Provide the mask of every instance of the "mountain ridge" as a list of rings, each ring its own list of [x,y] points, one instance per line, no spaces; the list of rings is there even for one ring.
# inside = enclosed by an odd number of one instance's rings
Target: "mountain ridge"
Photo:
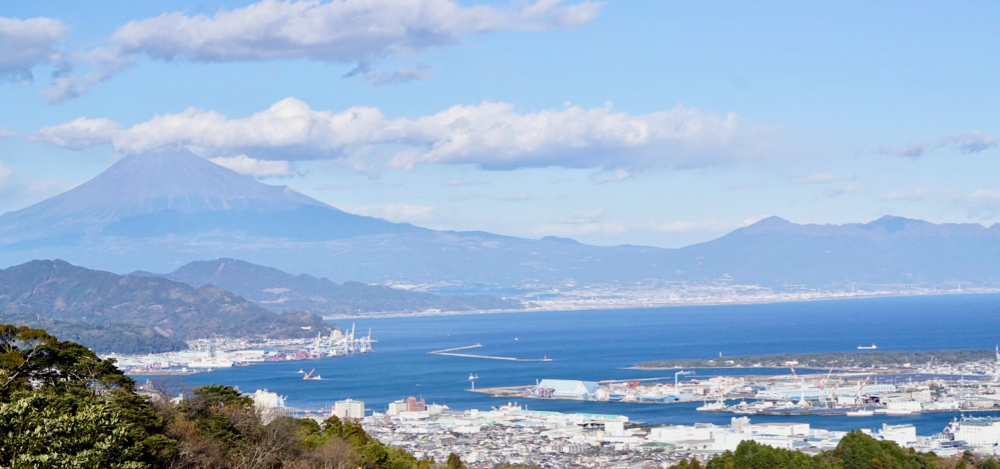
[[[221,288],[210,286],[195,288],[183,283],[160,278],[147,278],[127,276],[77,266],[58,260],[37,260],[0,270],[0,315],[7,320],[12,318],[22,321],[50,321],[91,326],[123,325],[140,327],[172,340],[185,340],[210,337],[215,334],[234,337],[249,337],[263,335],[274,337],[304,337],[332,329],[316,315],[300,314],[278,315]]]
[[[156,274],[145,272],[134,272],[129,275],[161,277],[187,284],[197,288],[207,285],[213,285],[237,294],[275,312],[306,312],[323,316],[338,315],[360,315],[376,313],[408,313],[435,310],[453,312],[510,309],[520,309],[525,306],[520,301],[505,299],[484,295],[442,296],[350,281],[339,285],[325,278],[319,278],[306,274],[295,275],[270,267],[262,266],[231,258],[225,258],[209,261],[197,261],[189,263],[168,274]]]
[[[775,288],[790,284],[846,289],[858,284],[907,284],[1000,287],[1000,277],[991,266],[1000,263],[1000,225],[939,224],[889,215],[869,222],[837,225],[798,224],[773,216],[705,242],[674,249],[627,245],[602,247],[550,236],[537,240],[473,231],[439,231],[347,213],[284,187],[266,185],[185,152],[126,157],[95,178],[74,189],[24,209],[0,215],[0,265],[15,265],[32,259],[60,257],[81,265],[117,272],[171,272],[188,263],[208,259],[232,258],[289,272],[304,272],[336,282],[356,281],[368,284],[417,284],[443,291],[493,291],[509,296],[594,285],[612,289],[654,285],[715,284],[721,281]],[[101,194],[91,200],[81,194]]]

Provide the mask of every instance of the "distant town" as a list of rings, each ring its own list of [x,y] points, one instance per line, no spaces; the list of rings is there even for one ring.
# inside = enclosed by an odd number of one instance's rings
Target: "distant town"
[[[525,311],[546,311],[598,309],[633,308],[699,305],[767,303],[903,296],[992,293],[1000,292],[1000,288],[976,287],[938,287],[922,285],[894,284],[861,284],[846,288],[815,288],[799,285],[787,285],[780,288],[773,288],[757,285],[731,285],[725,277],[709,283],[649,281],[626,285],[619,284],[581,285],[570,283],[560,288],[529,284],[517,286],[521,293],[519,297],[525,304]],[[469,311],[450,311],[432,309],[420,312],[366,313],[365,317],[388,317],[474,313]],[[422,285],[410,284],[391,284],[395,288],[433,292],[447,289],[447,285],[435,284]],[[325,319],[338,319],[358,316],[338,314],[324,316]],[[477,313],[510,312],[498,309]]]

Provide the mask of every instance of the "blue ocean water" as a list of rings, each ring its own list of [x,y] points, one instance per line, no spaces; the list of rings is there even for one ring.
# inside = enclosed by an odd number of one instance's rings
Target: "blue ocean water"
[[[524,385],[545,378],[593,380],[674,376],[672,372],[622,369],[638,362],[657,359],[710,357],[754,354],[853,351],[859,345],[877,344],[881,350],[991,349],[1000,339],[1000,294],[981,294],[840,300],[766,304],[460,315],[335,321],[343,328],[355,324],[359,334],[371,330],[376,353],[308,361],[272,362],[183,377],[187,385],[214,383],[234,385],[247,392],[265,388],[286,396],[289,407],[321,408],[346,397],[363,400],[368,408],[381,411],[394,399],[416,396],[457,409],[486,409],[506,402],[484,394],[468,392],[470,374],[478,374],[477,387]],[[727,424],[732,415],[694,411],[699,404],[660,405],[541,400],[523,400],[531,409],[622,414],[634,420],[654,424],[708,422]],[[816,427],[843,430],[878,427],[883,423],[915,423],[920,434],[938,433],[957,414],[925,414],[917,416],[833,417],[783,417],[751,416],[752,421],[805,421]],[[479,344],[483,346],[468,353],[525,358],[552,358],[547,362],[516,362],[430,355],[430,351]],[[303,381],[297,370],[315,368],[323,381]],[[697,370],[701,377],[720,370]]]

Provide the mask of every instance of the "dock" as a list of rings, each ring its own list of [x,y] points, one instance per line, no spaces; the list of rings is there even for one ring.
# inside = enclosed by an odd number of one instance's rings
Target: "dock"
[[[439,350],[428,352],[430,354],[457,357],[484,359],[499,360],[519,362],[545,362],[552,361],[552,359],[545,357],[540,359],[534,358],[522,358],[498,356],[483,355],[463,353],[454,353],[459,351],[473,349],[482,347],[482,345],[478,343],[474,345],[447,349]]]

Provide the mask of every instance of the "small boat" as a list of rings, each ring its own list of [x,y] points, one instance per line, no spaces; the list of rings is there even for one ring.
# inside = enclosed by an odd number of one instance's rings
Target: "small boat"
[[[872,350],[877,349],[877,347],[874,343],[870,346],[860,346],[860,345],[856,348],[859,350]]]
[[[871,410],[865,410],[861,409],[863,410],[855,410],[846,412],[846,416],[861,417],[869,416],[873,416],[874,412]]]
[[[315,371],[315,369],[313,369],[309,372],[304,374],[303,379],[304,380],[322,380],[321,376],[317,374],[318,375],[312,375]]]
[[[711,403],[705,401],[704,405],[698,407],[694,410],[701,411],[722,411],[727,408],[723,400],[719,400]]]

